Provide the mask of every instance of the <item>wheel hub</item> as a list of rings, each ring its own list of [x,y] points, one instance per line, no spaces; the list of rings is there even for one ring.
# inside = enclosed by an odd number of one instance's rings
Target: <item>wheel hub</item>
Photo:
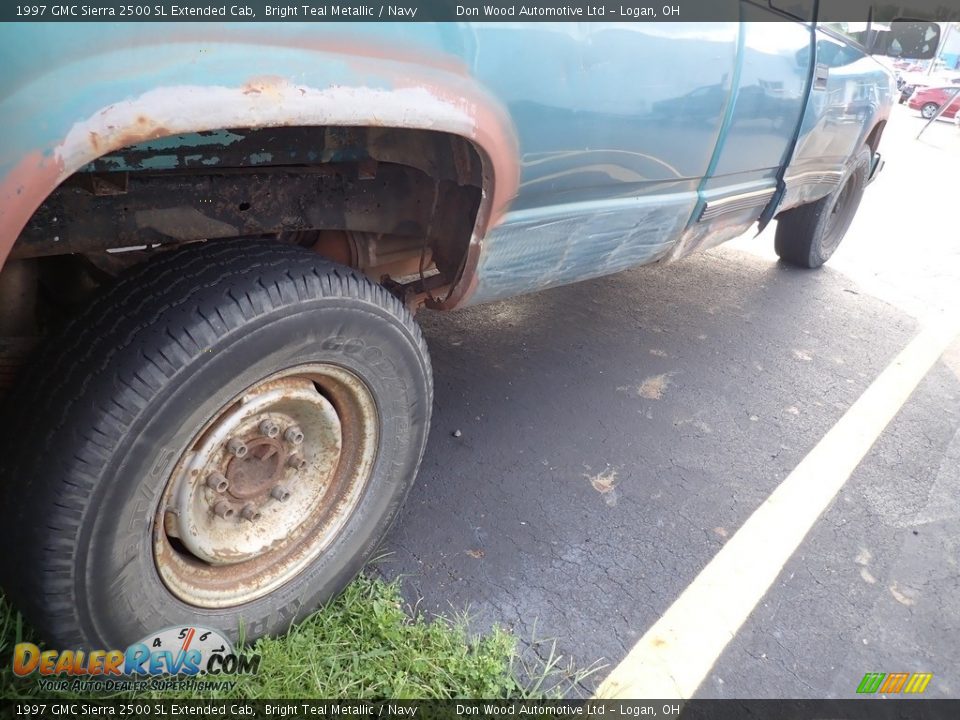
[[[266,500],[272,487],[282,480],[285,463],[289,453],[281,442],[267,437],[259,437],[247,442],[248,452],[243,458],[236,457],[229,462],[225,475],[228,481],[228,494],[238,500],[247,500],[251,499]]]
[[[193,555],[213,565],[232,565],[258,556],[291,534],[318,508],[329,480],[339,461],[343,435],[336,410],[308,379],[288,378],[251,392],[221,414],[200,440],[175,480],[174,533]],[[287,462],[291,457],[303,458],[303,464]],[[275,426],[286,430],[268,436]],[[222,478],[226,480],[226,489],[221,492]]]

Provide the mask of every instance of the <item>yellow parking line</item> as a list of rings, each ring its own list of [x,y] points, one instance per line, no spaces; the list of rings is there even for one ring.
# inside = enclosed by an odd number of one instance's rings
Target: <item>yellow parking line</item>
[[[718,658],[778,576],[783,567],[882,432],[960,331],[960,319],[940,319],[927,326],[902,350],[813,449],[738,530],[598,688],[597,698],[691,698]]]

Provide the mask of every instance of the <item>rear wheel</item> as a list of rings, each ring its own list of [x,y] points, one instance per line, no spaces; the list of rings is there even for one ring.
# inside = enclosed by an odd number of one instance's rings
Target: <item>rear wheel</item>
[[[219,629],[235,639],[241,628],[248,639],[281,631],[341,589],[359,571],[393,519],[414,478],[427,436],[432,398],[430,366],[424,342],[410,314],[394,296],[348,268],[331,264],[311,252],[270,242],[235,241],[195,246],[161,256],[136,270],[95,301],[46,351],[9,407],[16,425],[26,431],[8,446],[3,480],[7,493],[2,522],[8,546],[21,549],[5,561],[5,585],[46,639],[66,647],[123,647],[165,626],[190,623]]]
[[[921,108],[921,115],[924,119],[928,119],[933,118],[939,108],[939,106],[935,103],[931,102],[924,104]]]
[[[863,148],[852,160],[841,182],[833,193],[818,200],[781,213],[778,217],[775,239],[775,249],[779,257],[785,261],[804,268],[816,268],[822,266],[834,253],[847,231],[858,209],[870,172],[871,152],[869,148]]]

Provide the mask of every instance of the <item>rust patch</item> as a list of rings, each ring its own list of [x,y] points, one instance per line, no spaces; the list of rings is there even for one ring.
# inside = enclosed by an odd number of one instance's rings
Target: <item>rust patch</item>
[[[466,122],[438,123],[429,129],[460,135],[472,143],[480,156],[483,169],[483,195],[466,255],[448,296],[434,306],[449,310],[464,304],[477,286],[476,271],[482,249],[482,239],[489,229],[500,222],[517,192],[520,178],[519,145],[516,132],[509,115],[498,100],[473,82],[465,81],[470,75],[467,66],[459,59],[444,53],[423,53],[393,42],[383,43],[354,38],[280,38],[247,29],[177,29],[177,37],[159,36],[158,42],[254,42],[259,45],[302,48],[317,52],[341,55],[360,73],[374,73],[387,81],[388,88],[422,88],[463,113]],[[4,198],[12,189],[24,196],[12,205],[6,201],[0,213],[0,263],[4,260],[29,217],[63,178],[62,160],[52,161],[57,167],[43,164],[39,153],[23,161],[2,183]],[[170,127],[144,113],[131,125],[99,127],[85,135],[86,147],[60,148],[63,156],[70,158],[70,171],[94,159],[117,149],[185,131],[186,127]],[[238,92],[260,98],[282,88],[290,89],[290,80],[275,76],[251,77]],[[117,103],[111,103],[97,112],[100,117],[106,116]],[[377,118],[365,118],[363,124],[377,124]],[[192,132],[213,128],[191,127]]]
[[[314,365],[297,367],[252,386],[222,408],[217,417],[200,430],[167,481],[153,530],[154,560],[163,583],[178,597],[202,608],[231,607],[266,594],[301,572],[343,531],[367,484],[379,442],[375,406],[359,378],[334,366]],[[279,462],[260,464],[278,456],[265,453],[283,441],[298,448],[292,454],[304,461],[281,469],[282,481],[268,490],[263,486],[277,480]],[[177,506],[177,543],[171,543],[161,513]],[[203,484],[180,475],[184,462],[200,463]],[[236,460],[253,455],[251,467],[234,467]],[[234,456],[227,461],[224,450]],[[241,469],[251,474],[241,478]]]
[[[150,126],[144,124],[111,137],[110,144],[106,151],[110,152],[121,148],[164,137],[175,134],[164,126],[158,124]]]
[[[269,94],[280,90],[289,86],[289,82],[285,77],[274,75],[266,75],[251,77],[241,88],[244,95],[254,95]]]
[[[131,126],[117,130],[116,126],[109,124],[106,128],[110,133],[103,133],[92,130],[88,132],[88,143],[92,152],[89,161],[118,149],[174,134],[162,124],[156,122],[147,116],[140,113]]]
[[[499,223],[518,192],[520,177],[519,142],[509,114],[496,98],[477,88],[459,84],[451,86],[439,79],[413,78],[396,83],[396,88],[423,88],[445,103],[459,108],[472,119],[474,125],[472,136],[467,137],[477,148],[484,166],[484,189],[489,208],[481,223],[479,217],[476,230],[480,236]]]
[[[482,163],[483,196],[466,256],[449,294],[442,300],[429,302],[428,307],[445,310],[454,309],[465,304],[478,286],[476,272],[482,252],[482,239],[489,230],[500,223],[518,193],[521,174],[519,140],[509,114],[496,98],[478,88],[458,83],[452,86],[440,78],[428,82],[424,77],[412,79],[404,78],[396,87],[417,87],[426,89],[437,98],[462,109],[473,121],[472,136],[466,136],[475,147]]]
[[[4,264],[17,238],[33,213],[53,189],[59,184],[63,170],[62,160],[53,156],[45,157],[38,150],[27,155],[17,165],[0,183],[0,268]]]

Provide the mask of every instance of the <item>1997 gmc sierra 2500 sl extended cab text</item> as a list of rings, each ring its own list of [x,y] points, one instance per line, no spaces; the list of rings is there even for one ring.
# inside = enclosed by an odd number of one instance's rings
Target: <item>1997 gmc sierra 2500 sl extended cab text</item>
[[[431,365],[413,313],[421,308],[445,311],[685,256],[777,219],[776,250],[785,261],[812,268],[828,260],[851,222],[865,187],[880,167],[878,147],[893,101],[894,79],[870,53],[931,58],[940,36],[936,24],[905,20],[855,33],[848,26],[790,19],[765,0],[741,0],[739,22],[724,23],[104,24],[18,24],[0,28],[4,72],[0,80],[0,327],[8,381],[1,454],[3,589],[44,637],[62,647],[119,647],[172,624],[196,623],[252,638],[283,630],[343,588],[373,552],[414,481],[428,434],[432,401]],[[38,349],[14,367],[14,353],[43,337]]]

